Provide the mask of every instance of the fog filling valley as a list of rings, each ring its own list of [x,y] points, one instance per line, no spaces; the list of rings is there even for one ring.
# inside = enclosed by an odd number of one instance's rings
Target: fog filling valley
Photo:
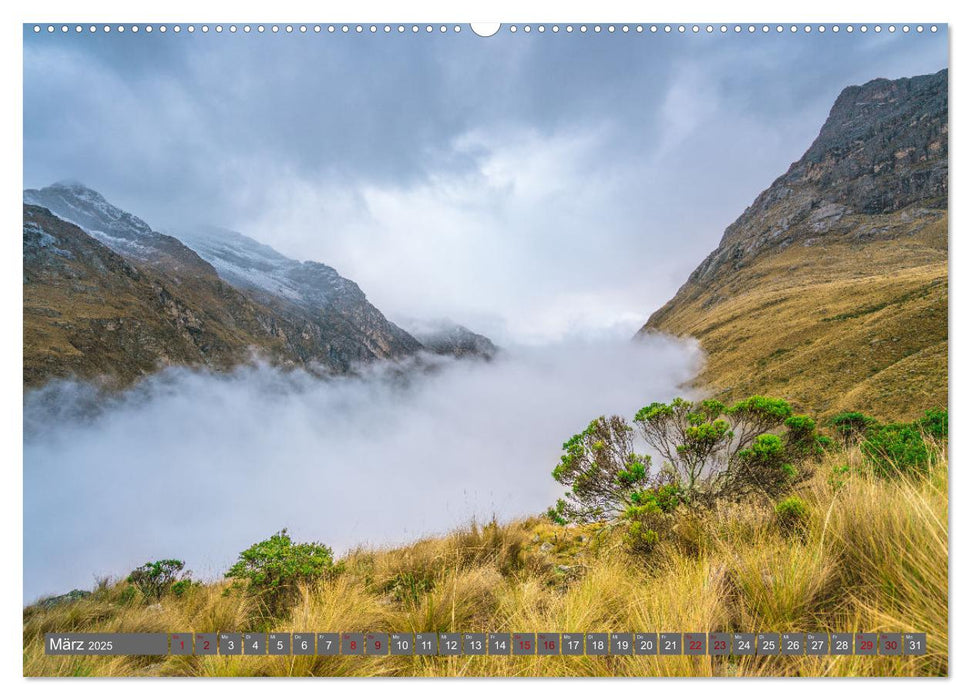
[[[323,541],[339,555],[354,547],[402,544],[477,521],[506,520],[543,512],[564,490],[550,477],[564,441],[598,415],[615,413],[630,418],[640,406],[686,393],[680,387],[697,372],[702,357],[695,345],[659,336],[635,343],[629,340],[565,341],[549,346],[508,349],[492,362],[435,359],[436,371],[414,371],[405,375],[386,366],[369,368],[363,376],[329,379],[259,365],[224,374],[169,368],[119,395],[104,397],[88,385],[63,381],[27,393],[24,400],[24,601],[93,585],[96,576],[122,576],[145,561],[181,558],[199,579],[218,579],[244,548],[286,527],[296,540]]]

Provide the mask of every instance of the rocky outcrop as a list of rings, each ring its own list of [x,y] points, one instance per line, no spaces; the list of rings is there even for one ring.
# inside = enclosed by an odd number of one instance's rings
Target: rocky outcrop
[[[487,360],[493,359],[500,350],[488,337],[475,333],[464,326],[443,320],[438,322],[411,323],[407,325],[410,331],[422,344],[429,351],[440,355],[461,358],[475,358]]]
[[[870,215],[887,214],[910,207],[942,211],[946,209],[948,186],[948,118],[947,105],[948,73],[946,69],[935,74],[895,80],[880,79],[842,90],[819,134],[806,153],[752,203],[725,231],[720,243],[691,274],[676,296],[650,318],[644,329],[661,328],[666,315],[678,305],[701,294],[712,294],[729,276],[763,252],[779,251],[797,242],[815,246],[830,238],[860,231],[848,214]]]

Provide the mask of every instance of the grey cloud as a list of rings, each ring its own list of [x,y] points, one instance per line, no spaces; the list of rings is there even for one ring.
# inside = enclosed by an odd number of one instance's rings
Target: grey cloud
[[[227,35],[37,35],[25,33],[25,184],[34,188],[68,176],[80,179],[160,229],[205,222],[241,230],[295,257],[320,259],[359,283],[380,308],[412,318],[442,313],[469,324],[472,317],[493,317],[520,330],[532,326],[562,333],[561,310],[571,296],[603,303],[602,326],[647,315],[668,298],[744,207],[810,145],[841,88],[871,79],[933,72],[947,64],[947,33],[743,35],[501,35],[485,40],[471,35]],[[549,160],[548,171],[510,177],[503,190],[491,169],[516,157],[517,152]]]

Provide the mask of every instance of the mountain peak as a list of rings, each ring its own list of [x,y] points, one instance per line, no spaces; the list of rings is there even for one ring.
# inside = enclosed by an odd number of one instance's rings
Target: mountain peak
[[[50,185],[47,189],[53,189],[84,190],[94,192],[94,191],[79,180],[71,178],[65,178],[67,179],[60,180]]]
[[[938,73],[894,80],[878,79],[844,89],[835,102],[818,136],[804,155],[785,176],[787,183],[810,183],[829,192],[831,200],[858,212],[870,214],[889,213],[918,202],[934,206],[946,206],[947,191],[948,99],[948,71],[944,69]]]
[[[498,354],[499,348],[487,337],[477,333],[449,319],[410,319],[404,323],[404,328],[413,336],[419,340],[426,349],[436,354],[453,356],[457,358],[471,357],[490,360]]]
[[[23,197],[25,203],[41,206],[49,209],[61,218],[77,225],[90,234],[123,239],[154,234],[151,227],[144,221],[110,203],[98,192],[76,180],[61,180],[45,188],[24,190]]]
[[[27,190],[33,192],[56,194],[63,197],[73,199],[95,205],[104,212],[118,218],[126,212],[109,203],[102,194],[76,179],[64,179],[56,182],[40,190]]]
[[[769,187],[726,229],[718,247],[692,274],[689,282],[710,282],[746,264],[763,251],[782,250],[799,239],[808,246],[852,229],[848,216],[889,214],[911,207],[946,209],[948,186],[948,147],[947,70],[933,74],[894,80],[878,79],[842,90],[820,132],[803,156]]]
[[[291,302],[315,308],[335,302],[341,297],[350,294],[356,300],[365,298],[355,283],[340,276],[334,268],[314,261],[301,262],[287,257],[269,246],[241,233],[215,226],[199,226],[180,230],[176,235],[217,270],[221,277],[235,286],[255,292],[284,298]]]
[[[216,278],[215,270],[190,249],[174,238],[155,231],[143,220],[109,202],[102,194],[75,180],[63,180],[41,189],[28,189],[23,192],[23,203],[44,207],[61,219],[77,226],[115,252],[132,260],[156,267],[166,267],[177,275],[185,273]]]
[[[894,80],[878,79],[842,90],[819,133],[804,155],[766,189],[726,230],[718,246],[698,266],[674,297],[651,316],[641,333],[658,331],[697,338],[708,355],[702,379],[716,395],[727,400],[762,391],[784,396],[817,413],[864,409],[879,416],[900,416],[901,407],[927,406],[926,397],[947,404],[947,288],[948,72],[944,70],[934,74]],[[836,362],[840,371],[820,375],[818,369]]]

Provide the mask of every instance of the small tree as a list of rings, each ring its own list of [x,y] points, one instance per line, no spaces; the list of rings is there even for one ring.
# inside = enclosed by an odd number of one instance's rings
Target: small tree
[[[728,407],[714,399],[693,403],[677,397],[670,404],[654,403],[637,412],[635,420],[646,442],[665,459],[663,467],[682,488],[684,500],[728,498],[739,499],[754,493],[761,493],[771,498],[789,486],[796,476],[791,460],[802,457],[818,445],[814,421],[802,416],[793,416],[791,406],[784,400],[760,396],[753,396]],[[772,433],[788,427],[784,438]]]
[[[571,488],[565,499],[561,499],[547,513],[557,523],[576,522],[588,522],[614,518],[622,514],[626,508],[636,504],[636,495],[650,484],[650,456],[635,453],[633,449],[634,429],[620,416],[601,417],[590,423],[584,431],[571,437],[563,446],[564,453],[552,474],[558,482]]]
[[[815,420],[808,415],[793,415],[785,420],[784,425],[787,430],[786,438],[789,455],[793,458],[808,457],[817,458],[822,457],[825,450],[831,447],[833,442],[829,437],[818,434]]]
[[[791,464],[785,443],[777,434],[762,434],[755,438],[751,447],[738,451],[734,476],[729,480],[733,488],[746,487],[748,491],[757,490],[771,499],[787,490],[797,475],[795,467]]]
[[[126,580],[141,592],[146,598],[158,600],[177,583],[185,577],[191,576],[191,572],[181,573],[186,565],[180,560],[168,559],[147,563],[137,568],[130,573]]]
[[[682,502],[683,494],[681,487],[674,482],[662,483],[663,476],[658,476],[655,486],[633,493],[631,499],[634,503],[627,507],[622,516],[628,522],[624,540],[630,550],[637,554],[646,555],[652,553],[663,535],[668,533],[672,525],[673,515]]]
[[[696,491],[699,480],[705,477],[705,472],[714,456],[731,442],[734,435],[728,422],[720,417],[725,411],[724,405],[718,401],[708,400],[695,404],[677,397],[669,404],[656,402],[638,411],[634,419],[647,443],[666,459],[665,466],[683,487],[689,497]]]
[[[229,578],[235,579],[235,583],[244,586],[248,592],[262,602],[271,616],[278,616],[297,597],[299,584],[311,582],[326,575],[333,567],[333,554],[330,548],[320,543],[294,543],[285,528],[278,533],[240,553],[238,560],[225,575]]]
[[[825,441],[817,434],[815,421],[807,416],[793,416],[791,407],[784,400],[754,396],[728,407],[714,399],[694,403],[677,397],[670,404],[654,403],[638,411],[634,420],[645,442],[665,460],[654,474],[650,473],[651,456],[635,452],[635,429],[620,416],[600,417],[563,445],[564,454],[552,474],[557,481],[570,487],[570,492],[547,512],[550,518],[559,523],[626,518],[652,530],[682,503],[710,503],[719,498],[741,499],[756,493],[773,500],[801,478],[792,462],[821,454]]]

